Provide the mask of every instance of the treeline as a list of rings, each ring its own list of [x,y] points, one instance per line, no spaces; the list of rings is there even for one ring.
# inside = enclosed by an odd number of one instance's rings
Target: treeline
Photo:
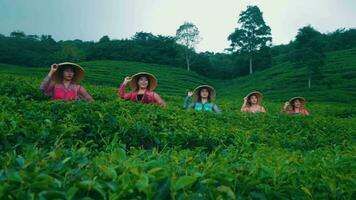
[[[58,63],[64,61],[78,62],[96,60],[121,60],[160,64],[169,65],[175,67],[184,67],[185,63],[184,57],[185,47],[176,43],[176,38],[168,36],[154,35],[150,33],[140,32],[135,34],[132,38],[119,40],[115,39],[111,39],[107,36],[103,36],[98,42],[90,41],[72,40],[62,41],[56,41],[49,35],[44,35],[40,36],[34,35],[27,35],[23,32],[19,31],[14,31],[8,36],[0,35],[0,63],[14,64],[35,67],[40,67],[47,66],[53,63]],[[200,54],[190,50],[194,55],[194,61],[192,64],[192,70],[206,76],[212,76],[214,72],[212,70],[208,55],[210,56],[215,54]]]
[[[324,52],[341,50],[355,48],[356,46],[356,29],[339,29],[335,31],[330,33],[324,34],[320,33],[321,35],[320,40],[323,44],[323,48]],[[274,62],[285,62],[290,60],[290,57],[293,52],[295,48],[295,39],[288,44],[286,45],[279,45],[272,47],[271,52],[273,59]]]
[[[187,49],[182,45],[177,43],[175,37],[158,35],[142,32],[136,33],[131,39],[111,39],[107,36],[103,36],[98,42],[77,40],[57,41],[49,35],[27,35],[23,32],[19,31],[14,31],[8,36],[0,35],[0,63],[3,63],[36,67],[48,66],[53,63],[57,63],[65,61],[80,62],[94,60],[123,60],[150,63],[169,65],[173,67],[178,67],[185,68],[185,61],[184,54]],[[246,53],[240,52],[217,53],[209,52],[204,52],[198,53],[188,48],[192,55],[191,70],[208,77],[219,79],[229,79],[249,74],[249,57]],[[259,71],[271,67],[272,65],[290,60],[290,55],[294,50],[295,41],[291,41],[288,45],[268,46],[261,47],[254,56],[254,71]],[[356,29],[340,29],[334,32],[326,34],[322,34],[323,46],[325,52],[356,47]]]

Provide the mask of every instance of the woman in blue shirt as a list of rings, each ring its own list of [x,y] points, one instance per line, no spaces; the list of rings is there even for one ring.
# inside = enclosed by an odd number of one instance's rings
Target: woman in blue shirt
[[[208,85],[202,85],[198,87],[192,92],[188,92],[188,94],[184,102],[183,108],[186,109],[186,108],[193,109],[197,111],[201,111],[212,112],[221,113],[221,111],[215,103],[213,103],[214,100],[216,96],[216,92],[214,88]],[[190,103],[190,97],[193,96],[193,103]]]

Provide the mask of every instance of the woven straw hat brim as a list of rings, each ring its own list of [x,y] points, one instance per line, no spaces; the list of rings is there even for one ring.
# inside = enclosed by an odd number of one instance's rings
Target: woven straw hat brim
[[[157,87],[157,81],[156,77],[152,74],[145,72],[141,72],[137,73],[132,76],[132,80],[130,81],[130,85],[133,91],[137,90],[137,85],[138,79],[142,76],[146,76],[148,78],[149,84],[149,90],[152,91]]]
[[[303,107],[304,107],[306,101],[304,97],[294,97],[292,98],[288,101],[290,106],[292,106],[292,102],[297,99],[299,99],[300,100]]]
[[[200,90],[204,88],[208,89],[210,97],[211,102],[212,101],[215,100],[216,96],[216,92],[214,88],[212,86],[208,85],[203,85],[196,87],[193,92],[193,97],[195,102],[197,102],[199,98],[200,93],[199,95]]]
[[[252,91],[254,92],[251,92],[247,95],[245,96],[248,98],[253,95],[255,95],[257,97],[259,104],[263,99],[263,94],[261,92],[257,91]]]
[[[74,72],[74,76],[72,80],[72,82],[77,84],[81,82],[84,78],[85,74],[84,68],[77,64],[69,62],[66,62],[58,64],[58,66],[57,70],[53,73],[52,78],[55,82],[60,83],[63,81],[62,75],[59,73],[64,71],[60,69],[62,69],[65,67],[69,66],[73,68]]]

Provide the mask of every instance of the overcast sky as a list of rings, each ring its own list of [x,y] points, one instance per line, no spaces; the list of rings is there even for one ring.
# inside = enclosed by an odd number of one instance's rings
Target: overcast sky
[[[272,29],[273,44],[287,43],[294,38],[299,28],[309,24],[322,32],[332,32],[339,28],[356,28],[356,0],[0,0],[0,33],[6,35],[15,30],[20,30],[28,34],[43,34],[52,35],[54,39],[59,40],[77,39],[98,41],[102,36],[107,35],[113,39],[131,38],[136,32],[144,31],[156,34],[174,36],[178,27],[186,21],[194,23],[198,28],[203,39],[197,47],[197,51],[208,51],[221,52],[230,45],[226,38],[237,27],[238,15],[249,5],[256,5],[262,10],[265,21]]]

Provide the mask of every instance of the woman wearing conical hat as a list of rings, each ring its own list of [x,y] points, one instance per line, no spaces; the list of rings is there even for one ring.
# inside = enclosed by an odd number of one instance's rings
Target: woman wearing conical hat
[[[303,115],[308,116],[309,114],[308,110],[305,107],[305,99],[302,97],[294,97],[289,100],[290,101],[285,102],[284,106],[282,107],[281,112],[283,112],[289,114],[299,114]]]
[[[123,82],[120,86],[118,92],[118,96],[123,99],[132,101],[136,102],[140,102],[150,104],[152,103],[164,106],[166,105],[164,101],[161,98],[154,90],[156,88],[157,84],[157,80],[154,75],[151,74],[146,72],[141,72],[136,74],[131,77],[126,77]],[[127,94],[125,90],[128,83],[130,83],[130,84],[132,91],[128,93]]]
[[[242,112],[248,112],[255,113],[266,112],[264,107],[261,104],[263,97],[262,93],[258,92],[259,91],[255,91],[250,93],[245,97],[244,96],[244,101],[242,106],[241,109]]]
[[[51,65],[51,69],[47,77],[43,80],[41,84],[40,89],[45,95],[50,97],[54,100],[74,101],[82,99],[86,99],[86,100],[91,102],[95,100],[88,94],[88,93],[79,83],[84,77],[84,69],[79,65],[74,63],[66,62],[65,63],[55,64]]]
[[[185,109],[187,108],[196,110],[197,111],[201,111],[212,112],[221,113],[221,111],[215,103],[213,103],[214,100],[216,96],[216,93],[214,88],[208,85],[201,85],[196,88],[193,92],[188,92],[188,94],[185,99],[183,107]],[[190,99],[193,95],[193,103],[190,103]]]

